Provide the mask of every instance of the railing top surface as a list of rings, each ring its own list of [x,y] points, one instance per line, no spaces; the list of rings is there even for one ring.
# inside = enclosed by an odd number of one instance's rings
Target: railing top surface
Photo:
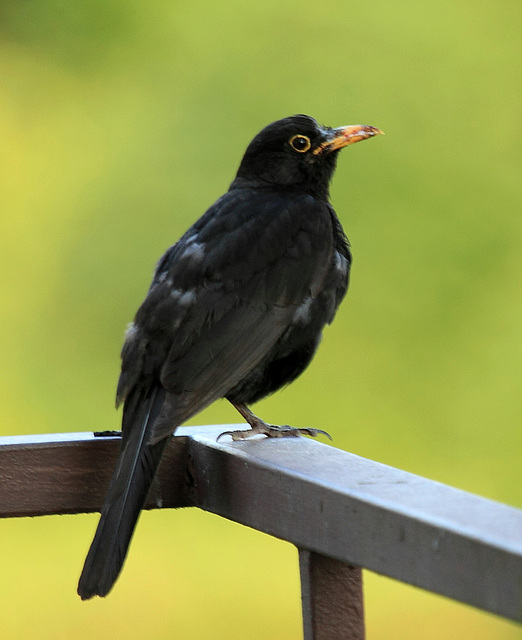
[[[515,553],[522,554],[522,510],[377,462],[359,456],[307,438],[267,439],[261,437],[245,442],[216,442],[216,436],[223,431],[223,426],[205,427],[205,431],[186,434],[206,447],[218,450],[234,451],[233,455],[248,464],[265,465],[275,471],[299,478],[304,482],[323,487],[329,492],[342,494],[383,509],[392,510],[409,518],[423,520],[441,528],[458,531],[465,535],[510,549]]]
[[[231,442],[229,438],[215,441],[220,433],[236,425],[179,428],[170,445],[157,482],[151,493],[149,507],[194,505],[292,542],[298,546],[390,576],[515,620],[521,620],[522,600],[522,511],[334,448],[305,438],[272,439],[257,438],[244,442]],[[0,437],[0,453],[6,461],[31,452],[29,477],[45,450],[46,460],[42,473],[46,473],[49,501],[59,500],[42,511],[46,494],[38,496],[39,513],[77,512],[98,509],[117,454],[119,437],[102,438],[84,432],[35,436]],[[15,513],[14,508],[28,492],[16,482],[9,507],[2,506],[2,491],[0,495],[0,515],[34,515],[31,503]],[[0,482],[17,477],[17,464],[9,471],[3,462],[0,471]],[[56,470],[49,472],[49,460],[57,460]],[[60,486],[65,494],[62,499],[54,494]]]

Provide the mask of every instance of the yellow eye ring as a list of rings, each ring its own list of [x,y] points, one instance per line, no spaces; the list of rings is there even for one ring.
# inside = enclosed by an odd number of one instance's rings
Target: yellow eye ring
[[[308,151],[311,147],[311,142],[308,137],[303,135],[297,134],[292,137],[289,141],[290,146],[296,151],[300,153],[304,153]]]

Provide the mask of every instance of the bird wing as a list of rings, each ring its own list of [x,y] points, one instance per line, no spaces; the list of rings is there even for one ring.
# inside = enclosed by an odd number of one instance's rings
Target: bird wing
[[[123,351],[122,375],[117,394],[123,398],[131,387],[159,378],[169,393],[164,408],[154,426],[151,442],[156,442],[172,432],[175,427],[227,392],[255,367],[291,325],[297,309],[304,300],[319,294],[332,260],[333,230],[328,206],[304,194],[290,196],[267,190],[238,189],[223,196],[161,259],[147,297],[139,311]]]

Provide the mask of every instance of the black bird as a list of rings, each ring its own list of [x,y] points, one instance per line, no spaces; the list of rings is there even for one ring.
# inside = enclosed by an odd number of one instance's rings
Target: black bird
[[[274,122],[262,130],[248,146],[231,187],[160,259],[148,293],[127,332],[122,352],[122,366],[117,391],[117,405],[124,401],[121,450],[96,532],[79,581],[78,592],[82,599],[107,595],[120,573],[140,511],[143,507],[167,442],[178,426],[220,397],[228,399],[251,426],[250,430],[231,433],[235,440],[258,432],[271,436],[307,434],[316,436],[319,430],[268,426],[246,407],[297,378],[311,361],[325,325],[331,322],[348,286],[351,257],[348,241],[329,201],[329,186],[340,148],[383,132],[365,124],[336,128],[322,127],[310,116],[297,115]]]

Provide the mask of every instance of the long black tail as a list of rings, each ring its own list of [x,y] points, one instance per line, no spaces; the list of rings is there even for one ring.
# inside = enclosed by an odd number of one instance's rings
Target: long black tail
[[[101,517],[78,584],[78,593],[83,600],[91,598],[95,595],[104,596],[109,592],[121,571],[140,512],[146,500],[164,450],[169,438],[164,439],[152,445],[148,444],[153,425],[158,415],[165,398],[165,390],[160,386],[146,394],[135,389],[127,399],[124,410],[123,440],[116,468],[101,513]]]

